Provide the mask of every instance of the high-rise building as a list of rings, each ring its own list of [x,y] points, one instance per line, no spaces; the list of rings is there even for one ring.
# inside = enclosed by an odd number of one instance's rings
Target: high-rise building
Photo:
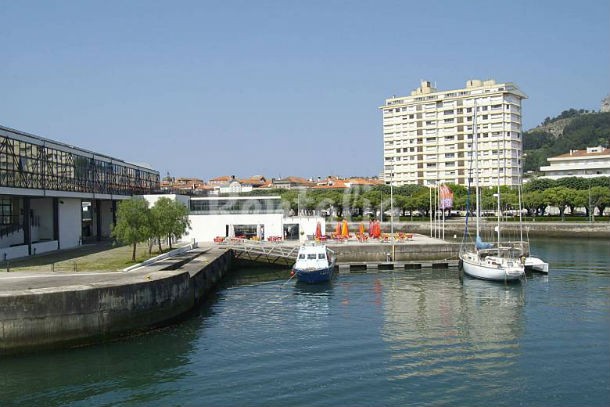
[[[383,114],[384,162],[383,176],[386,183],[396,185],[414,184],[425,185],[438,185],[442,183],[468,184],[468,178],[474,178],[473,145],[475,102],[477,107],[476,122],[478,153],[479,182],[481,186],[514,185],[519,183],[522,170],[522,150],[521,101],[528,97],[513,83],[498,84],[493,80],[469,80],[464,89],[438,91],[427,81],[422,81],[420,87],[411,92],[410,96],[388,98],[380,108]]]

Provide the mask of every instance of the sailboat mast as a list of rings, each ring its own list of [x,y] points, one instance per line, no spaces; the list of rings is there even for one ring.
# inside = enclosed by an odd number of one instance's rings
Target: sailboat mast
[[[520,238],[520,242],[523,242],[523,233],[522,212],[522,206],[521,185],[521,177],[519,174],[518,189],[518,197],[519,217],[519,222]]]
[[[501,240],[500,231],[501,214],[500,187],[501,183],[500,176],[501,161],[500,152],[500,143],[498,139],[497,143],[498,165],[498,171],[497,178],[498,176],[497,185],[497,238],[498,256],[500,253],[500,238]]]
[[[478,148],[477,119],[477,102],[475,97],[474,102],[473,129],[473,150],[474,156],[475,170],[474,179],[475,183],[476,219],[476,238],[480,237],[480,206],[479,183]]]

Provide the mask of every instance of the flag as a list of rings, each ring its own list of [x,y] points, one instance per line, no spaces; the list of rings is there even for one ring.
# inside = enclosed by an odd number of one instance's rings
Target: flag
[[[445,209],[452,208],[453,204],[453,193],[447,185],[443,184],[439,187],[440,207],[441,209]]]

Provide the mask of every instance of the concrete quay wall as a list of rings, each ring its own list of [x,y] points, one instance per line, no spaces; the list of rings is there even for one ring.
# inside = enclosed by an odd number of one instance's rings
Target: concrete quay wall
[[[114,280],[79,282],[76,274],[72,283],[50,288],[35,288],[0,292],[0,355],[15,353],[36,349],[97,342],[141,331],[166,324],[185,315],[204,299],[217,282],[231,269],[231,253],[216,249],[206,255],[206,259],[196,257],[172,271],[172,260],[165,261],[161,265],[127,273],[104,273],[116,275]]]
[[[392,244],[390,243],[372,243],[348,245],[344,244],[330,244],[327,246],[335,252],[337,263],[366,262],[384,262],[388,260],[388,254],[393,261],[422,261],[452,259],[457,259],[459,252],[459,244],[455,243],[425,243],[405,242]]]
[[[525,222],[523,225],[523,234],[532,237],[572,237],[576,236],[584,238],[602,238],[606,239],[610,238],[610,222]],[[403,222],[394,225],[394,230],[399,231],[407,231],[413,233],[418,233],[426,235],[430,235],[430,226],[429,222]],[[444,225],[446,238],[454,234],[458,236],[462,236],[464,229],[464,222],[460,221],[448,220]],[[513,236],[519,235],[519,226],[518,222],[503,222],[501,226],[503,233],[509,233]],[[495,225],[495,221],[482,221],[482,228],[486,230],[492,230]],[[389,231],[389,226],[384,224],[384,232]],[[472,226],[474,231],[474,220]]]

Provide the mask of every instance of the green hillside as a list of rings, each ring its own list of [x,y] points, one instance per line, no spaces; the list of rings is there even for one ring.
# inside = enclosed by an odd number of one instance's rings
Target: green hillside
[[[524,173],[530,171],[537,172],[541,166],[549,165],[546,158],[563,154],[575,149],[582,149],[601,145],[606,147],[610,146],[610,112],[591,112],[583,110],[570,109],[553,118],[547,118],[540,126],[523,133],[524,167]]]

